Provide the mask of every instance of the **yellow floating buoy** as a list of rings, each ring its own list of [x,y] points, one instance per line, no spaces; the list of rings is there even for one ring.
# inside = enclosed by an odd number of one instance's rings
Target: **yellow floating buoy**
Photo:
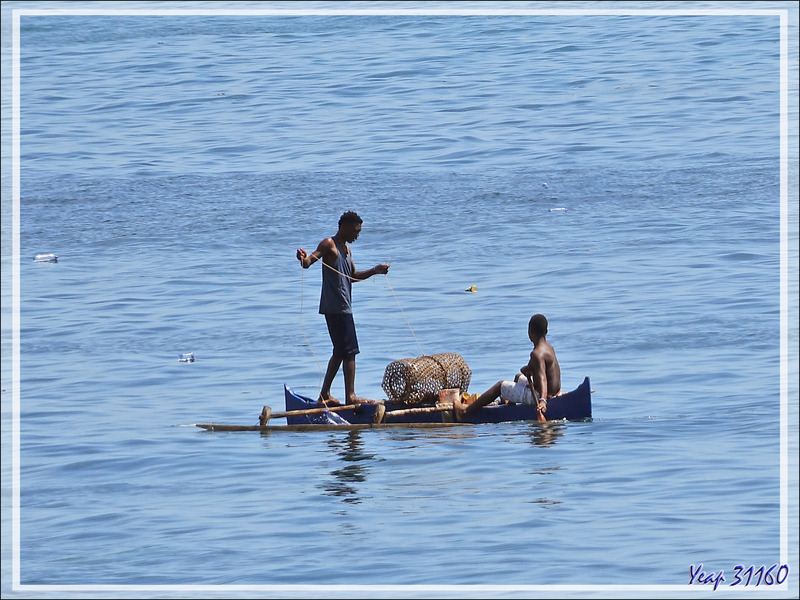
[[[473,293],[477,292],[477,286],[473,285],[465,290],[465,291]]]

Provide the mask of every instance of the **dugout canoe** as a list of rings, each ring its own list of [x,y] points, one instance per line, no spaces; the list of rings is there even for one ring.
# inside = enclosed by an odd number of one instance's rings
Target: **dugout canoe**
[[[440,424],[453,422],[453,410],[444,410],[442,405],[416,405],[396,404],[386,400],[381,404],[363,404],[356,408],[349,407],[334,412],[348,423],[356,426],[376,423],[376,412],[381,405],[385,412],[380,422],[387,424]],[[575,390],[547,400],[546,420],[586,421],[592,418],[590,382],[588,376]],[[462,423],[479,424],[521,421],[537,421],[536,408],[532,405],[514,404],[498,404],[483,407],[466,417]],[[304,411],[320,407],[316,401],[298,394],[284,384],[286,412]],[[286,417],[287,425],[294,426],[325,423],[330,425],[330,410],[327,414],[299,414]]]
[[[416,405],[397,404],[388,401],[372,404],[363,404],[357,407],[349,405],[328,408],[320,407],[316,401],[296,393],[289,386],[284,385],[286,413],[272,413],[270,407],[264,407],[258,425],[230,425],[213,423],[197,424],[195,426],[211,431],[310,431],[405,427],[427,428],[523,421],[537,421],[536,408],[530,405],[514,404],[499,404],[486,406],[469,415],[461,422],[454,422],[452,404]],[[575,390],[548,400],[545,418],[549,421],[586,421],[592,418],[590,382],[588,376]],[[270,424],[270,418],[286,419],[287,425]]]

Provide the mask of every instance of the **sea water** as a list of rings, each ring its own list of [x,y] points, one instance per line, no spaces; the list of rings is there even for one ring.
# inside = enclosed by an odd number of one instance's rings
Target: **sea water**
[[[798,37],[795,3],[659,3],[670,10],[749,8],[752,14],[280,15],[213,14],[223,9],[330,8],[332,3],[8,2],[3,7],[3,597],[377,596],[677,596],[711,588],[722,571],[718,594],[731,593],[736,567],[788,565],[792,592],[749,581],[750,593],[797,595],[797,535],[790,533],[788,560],[781,547],[781,344],[780,17],[755,10],[791,8],[790,40]],[[439,352],[459,352],[472,370],[471,393],[513,377],[531,352],[526,326],[532,313],[546,314],[567,391],[590,376],[594,415],[590,422],[312,433],[210,433],[192,425],[207,422],[255,425],[263,405],[283,411],[283,384],[315,398],[331,347],[319,308],[320,268],[300,269],[296,249],[314,250],[345,210],[356,210],[365,223],[352,249],[357,269],[390,262],[390,273],[354,285],[358,395],[380,399],[384,366],[397,359]],[[9,68],[11,9],[207,9],[209,14],[23,15],[20,23],[19,390],[12,376],[12,212]],[[797,425],[797,171],[788,202],[789,371],[790,431]],[[350,9],[653,8],[650,3],[355,3]],[[19,512],[12,518],[13,397],[19,393]],[[793,436],[790,496],[796,526],[796,440]],[[788,106],[796,151],[797,96]],[[34,262],[39,253],[55,253],[58,262]],[[798,68],[793,41],[790,72]],[[340,374],[332,393],[344,394]]]

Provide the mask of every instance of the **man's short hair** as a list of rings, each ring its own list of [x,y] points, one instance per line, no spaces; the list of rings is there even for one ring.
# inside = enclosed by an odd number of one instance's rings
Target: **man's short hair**
[[[362,219],[356,212],[348,211],[343,213],[339,220],[339,227],[344,223],[359,224],[363,223]]]
[[[545,316],[541,314],[536,314],[529,320],[529,330],[541,336],[546,336],[548,329],[548,322]]]

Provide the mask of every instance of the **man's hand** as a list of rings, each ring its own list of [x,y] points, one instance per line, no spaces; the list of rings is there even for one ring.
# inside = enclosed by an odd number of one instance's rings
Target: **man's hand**
[[[307,268],[311,266],[312,262],[311,254],[309,256],[304,249],[300,248],[297,251],[297,257],[301,264],[302,268]]]
[[[390,264],[379,264],[374,267],[374,270],[376,274],[387,274],[389,269]]]

